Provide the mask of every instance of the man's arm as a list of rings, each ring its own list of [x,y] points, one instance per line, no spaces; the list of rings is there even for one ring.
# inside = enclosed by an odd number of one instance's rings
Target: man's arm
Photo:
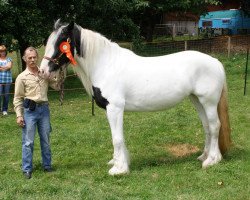
[[[18,76],[15,82],[15,90],[13,102],[14,106],[14,109],[16,113],[17,119],[17,124],[22,127],[24,126],[23,111],[23,102],[25,94],[24,85],[24,84],[21,78]]]

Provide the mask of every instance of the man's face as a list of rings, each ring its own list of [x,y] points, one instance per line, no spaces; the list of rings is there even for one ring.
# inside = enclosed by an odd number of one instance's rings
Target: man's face
[[[27,66],[33,68],[33,67],[37,67],[37,59],[38,61],[37,55],[35,51],[27,51],[25,57],[24,61],[25,60]]]

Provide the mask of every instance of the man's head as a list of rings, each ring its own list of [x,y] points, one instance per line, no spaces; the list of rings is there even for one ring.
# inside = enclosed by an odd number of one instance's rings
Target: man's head
[[[23,59],[26,63],[27,67],[32,67],[30,68],[37,67],[38,55],[38,54],[37,50],[33,47],[28,47],[24,52]]]

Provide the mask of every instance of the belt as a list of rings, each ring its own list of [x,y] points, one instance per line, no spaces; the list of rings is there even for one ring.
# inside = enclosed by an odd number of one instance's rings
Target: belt
[[[46,102],[36,102],[36,105],[39,106],[48,105],[48,104],[47,100]]]

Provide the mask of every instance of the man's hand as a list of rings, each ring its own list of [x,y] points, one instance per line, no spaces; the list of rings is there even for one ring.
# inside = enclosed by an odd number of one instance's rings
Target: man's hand
[[[16,119],[18,126],[23,127],[25,126],[25,124],[24,120],[22,116],[18,116],[20,117],[17,117],[17,121]]]

